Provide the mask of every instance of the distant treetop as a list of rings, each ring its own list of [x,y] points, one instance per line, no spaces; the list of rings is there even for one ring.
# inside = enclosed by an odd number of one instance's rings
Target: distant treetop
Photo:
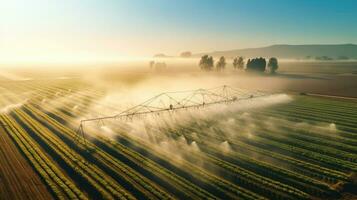
[[[269,59],[268,63],[268,67],[270,71],[271,74],[275,74],[277,69],[278,69],[279,65],[278,67],[278,62],[277,58],[273,57]]]
[[[264,72],[266,68],[266,62],[265,58],[259,57],[261,58],[248,59],[246,67],[246,70],[252,72]]]
[[[217,71],[221,71],[224,70],[224,69],[226,65],[226,61],[224,56],[221,56],[219,60],[216,64],[216,69]]]
[[[244,67],[244,59],[241,55],[240,57],[237,57],[233,59],[233,65],[234,69],[243,69]]]
[[[203,70],[209,71],[213,69],[214,65],[214,61],[212,56],[205,55],[201,57],[199,64],[200,68]]]

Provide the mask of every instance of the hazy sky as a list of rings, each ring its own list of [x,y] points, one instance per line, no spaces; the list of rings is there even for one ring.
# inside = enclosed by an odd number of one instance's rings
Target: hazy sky
[[[357,43],[357,0],[352,0],[0,0],[0,59],[4,60],[77,59],[95,59],[111,57],[142,56],[150,56],[156,53],[164,53],[177,56],[181,51],[189,50],[193,52],[200,52],[262,46],[273,44],[349,43]]]

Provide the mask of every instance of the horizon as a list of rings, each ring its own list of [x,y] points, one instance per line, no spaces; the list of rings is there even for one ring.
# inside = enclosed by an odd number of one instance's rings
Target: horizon
[[[176,58],[181,58],[179,54],[175,55],[171,55],[161,52],[150,56],[127,56],[113,55],[91,58],[90,56],[84,57],[78,57],[78,55],[71,57],[66,56],[62,57],[57,55],[50,57],[22,57],[20,60],[19,58],[15,61],[10,59],[6,60],[0,56],[0,67],[5,65],[14,66],[21,66],[19,67],[28,66],[34,66],[38,65],[43,66],[50,64],[52,67],[57,65],[61,66],[70,65],[76,65],[83,66],[87,65],[112,64],[124,62],[128,62],[145,61],[155,59],[155,55],[159,54],[163,54],[165,59]],[[339,43],[334,44],[273,44],[264,46],[254,47],[237,48],[229,49],[218,50],[199,52],[191,52],[193,56],[223,52],[237,51],[241,50],[260,49],[267,48],[275,46],[337,46],[350,45],[357,46],[357,44],[351,43]],[[278,60],[286,61],[297,60],[293,58],[282,58]],[[356,60],[355,58],[350,58],[351,61]]]
[[[264,46],[254,47],[237,48],[233,49],[217,50],[211,51],[213,52],[217,52],[232,51],[237,50],[254,49],[265,48],[275,46],[332,46],[347,45],[351,45],[356,46],[357,44],[351,43],[336,43],[316,44],[313,43],[309,44],[286,44],[280,43],[282,44],[273,44]],[[208,53],[210,52],[208,51],[204,52],[193,52],[193,54]]]

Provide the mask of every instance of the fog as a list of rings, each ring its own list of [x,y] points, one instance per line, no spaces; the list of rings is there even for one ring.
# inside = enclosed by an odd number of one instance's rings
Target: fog
[[[9,104],[1,108],[0,107],[0,112],[1,114],[5,113],[9,113],[12,109],[21,107],[23,104],[24,103],[18,103],[14,104]]]
[[[292,96],[282,93],[277,93],[266,91],[267,96],[258,97],[251,99],[241,100],[231,104],[218,104],[199,109],[191,109],[143,116],[132,119],[113,120],[103,121],[105,125],[99,126],[97,122],[89,123],[86,122],[86,129],[95,136],[104,136],[114,140],[124,132],[131,138],[135,140],[140,140],[151,145],[154,150],[163,153],[172,158],[175,158],[177,165],[181,165],[185,161],[193,159],[196,165],[201,165],[202,167],[206,165],[205,155],[202,151],[201,146],[203,141],[209,142],[212,147],[222,154],[235,153],[231,147],[230,142],[241,136],[252,138],[255,126],[254,123],[247,123],[243,127],[238,127],[240,119],[247,120],[250,115],[246,111],[268,107],[274,105],[287,103],[293,100]],[[121,81],[114,84],[106,84],[108,80],[96,80],[100,82],[100,87],[105,88],[106,93],[98,102],[87,110],[92,110],[87,115],[77,120],[94,117],[111,116],[136,105],[162,92],[179,91],[190,89],[207,88],[223,85],[230,85],[237,87],[236,77],[226,74],[208,74],[202,73],[198,78],[196,74],[177,74],[179,75],[167,74],[155,75],[138,79],[134,82],[130,81],[126,82]],[[211,137],[219,137],[220,139],[205,138],[203,133],[212,135]],[[253,91],[256,89],[249,89],[247,85],[245,91]]]
[[[90,135],[89,139],[104,137],[114,140],[125,137],[146,143],[153,150],[175,159],[175,165],[183,165],[187,162],[192,162],[202,167],[207,167],[208,160],[207,151],[223,155],[243,153],[252,158],[261,159],[253,152],[247,151],[241,152],[238,141],[244,140],[257,141],[261,139],[258,133],[263,129],[280,132],[283,126],[290,127],[300,131],[306,131],[325,134],[334,137],[338,137],[338,126],[330,122],[315,124],[311,124],[303,122],[294,122],[284,119],[268,117],[258,122],[259,116],[254,112],[277,105],[282,105],[294,101],[294,97],[291,93],[297,85],[312,83],[316,81],[321,84],[327,79],[306,76],[281,73],[276,75],[262,74],[252,74],[239,70],[234,70],[229,63],[225,72],[212,71],[208,72],[201,71],[197,65],[197,59],[156,59],[155,62],[166,62],[168,68],[164,70],[150,69],[149,64],[150,60],[111,64],[99,67],[95,66],[64,68],[61,72],[58,68],[52,70],[43,68],[36,70],[17,69],[4,72],[0,76],[11,82],[38,81],[42,84],[48,81],[58,84],[64,83],[73,86],[66,91],[54,91],[44,98],[38,99],[40,105],[50,112],[61,109],[65,104],[76,116],[84,109],[85,113],[78,116],[74,123],[79,125],[80,120],[91,118],[115,115],[127,109],[137,105],[163,92],[185,91],[199,89],[207,89],[225,85],[240,89],[246,92],[260,91],[266,94],[265,96],[242,100],[229,104],[220,104],[209,106],[199,109],[191,109],[136,117],[132,119],[108,120],[101,122],[85,122],[85,133]],[[15,108],[20,107],[22,102],[11,104],[2,105],[1,112],[8,112]],[[95,99],[87,101],[73,99],[87,93],[96,93]],[[24,97],[29,98],[36,97],[36,91],[29,91]],[[265,160],[275,164],[273,160]],[[309,90],[305,88],[299,92]],[[282,66],[282,71],[287,69]],[[86,89],[81,89],[82,85]]]
[[[229,68],[223,72],[203,72],[199,70],[196,60],[191,59],[183,61],[167,60],[167,70],[159,71],[149,68],[148,61],[128,64],[120,67],[112,66],[107,66],[100,68],[89,68],[77,78],[67,74],[62,74],[55,76],[57,80],[66,81],[79,81],[89,86],[90,90],[100,91],[100,96],[96,97],[96,101],[90,102],[84,109],[88,112],[76,119],[77,124],[81,120],[90,118],[114,115],[139,104],[156,95],[165,92],[192,90],[202,88],[204,89],[227,85],[247,91],[254,91],[258,90],[268,94],[267,96],[244,100],[228,105],[224,104],[209,106],[202,109],[193,109],[171,112],[167,112],[156,115],[141,116],[133,119],[108,120],[101,122],[85,122],[86,134],[90,134],[93,141],[97,137],[105,137],[116,141],[123,137],[136,141],[144,142],[153,151],[159,152],[163,155],[175,160],[174,164],[179,166],[189,162],[205,168],[209,162],[207,155],[207,150],[224,155],[245,154],[251,158],[261,160],[275,164],[276,161],[264,158],[248,150],[240,151],[239,141],[244,140],[258,141],[262,139],[258,133],[263,129],[282,132],[282,126],[291,127],[300,131],[307,131],[324,134],[333,137],[338,137],[338,127],[333,123],[329,122],[317,124],[312,124],[301,122],[294,122],[284,119],[268,117],[258,123],[256,111],[278,105],[282,105],[294,101],[294,97],[290,94],[289,87],[292,80],[300,83],[312,80],[304,78],[299,79],[280,75],[276,76],[251,74],[240,71],[235,71]],[[68,91],[68,95],[54,93],[55,99],[45,99],[45,104],[50,104],[54,108],[60,108],[62,104],[72,102],[71,109],[75,112],[79,109],[83,109],[82,102],[73,102],[73,96],[77,95],[76,91]],[[284,134],[278,137],[286,137]]]
[[[151,149],[175,160],[174,164],[180,166],[192,161],[195,165],[206,168],[210,162],[207,156],[207,148],[219,154],[226,155],[244,154],[253,159],[263,160],[272,164],[277,164],[276,161],[272,160],[256,155],[256,153],[241,149],[238,141],[245,140],[255,140],[258,142],[262,139],[260,135],[262,131],[266,129],[276,133],[276,137],[287,137],[287,135],[282,133],[285,127],[293,128],[297,131],[302,131],[320,134],[330,137],[338,137],[338,128],[335,124],[326,122],[327,123],[312,124],[305,122],[295,122],[280,118],[272,117],[262,116],[254,112],[273,106],[282,105],[294,101],[294,97],[283,93],[278,93],[267,96],[244,100],[239,101],[232,104],[222,104],[214,105],[200,109],[192,109],[174,112],[166,112],[159,115],[149,115],[144,117],[122,120],[110,120],[104,121],[104,126],[98,126],[98,123],[86,124],[86,130],[90,130],[87,134],[93,134],[94,139],[96,136],[105,137],[115,140],[123,136],[130,138],[135,141],[140,141],[149,145]],[[208,168],[212,171],[215,172],[213,168]]]

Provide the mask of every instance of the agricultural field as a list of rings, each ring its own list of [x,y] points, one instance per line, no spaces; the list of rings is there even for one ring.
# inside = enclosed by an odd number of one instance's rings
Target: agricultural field
[[[31,166],[26,160],[24,156],[22,156],[20,152],[12,141],[10,137],[3,128],[0,128],[0,142],[1,146],[0,157],[0,195],[1,199],[41,199],[45,200],[49,199],[53,199],[45,184],[41,180],[37,173],[33,170]]]
[[[12,80],[1,80],[0,95],[1,115],[0,188],[0,199],[77,199],[255,199],[357,199],[357,100],[328,98],[290,94],[278,94],[236,103],[232,107],[214,106],[207,110],[192,111],[167,117],[159,116],[130,121],[110,121],[100,124],[86,124],[84,138],[76,132],[81,119],[104,115],[104,110],[115,111],[113,104],[103,102],[106,92],[76,78],[64,79],[40,79],[16,81]],[[15,196],[20,191],[29,196]],[[3,162],[5,156],[10,163]],[[4,183],[11,186],[4,188]]]
[[[143,1],[128,0],[106,1],[11,0],[0,2],[0,200],[208,200],[357,200],[357,25],[357,0],[312,0],[286,1],[280,0],[250,1],[236,0],[206,1],[159,0]]]

